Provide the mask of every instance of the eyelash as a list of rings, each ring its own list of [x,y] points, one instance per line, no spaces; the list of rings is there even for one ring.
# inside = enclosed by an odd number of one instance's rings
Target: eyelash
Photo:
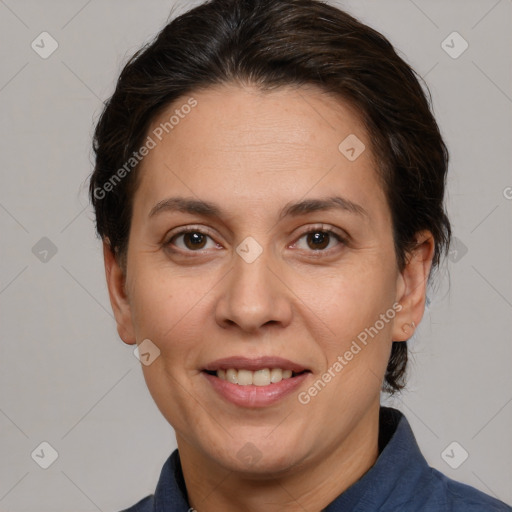
[[[164,247],[169,247],[173,245],[173,241],[178,237],[188,233],[196,233],[210,237],[213,241],[213,236],[209,232],[203,228],[193,227],[195,226],[189,226],[178,231],[169,236],[163,244]],[[194,251],[190,250],[179,249],[175,252],[179,252],[196,253],[200,254],[205,250],[198,250]]]
[[[325,234],[334,239],[339,243],[334,247],[326,249],[311,249],[305,250],[315,255],[322,255],[329,254],[339,246],[337,245],[346,245],[347,241],[345,237],[342,236],[333,230],[322,226],[320,227],[316,227],[310,228],[299,235],[299,236],[292,245],[296,245],[302,238],[306,237],[311,234],[320,233]],[[331,240],[329,240],[330,245]]]
[[[288,247],[296,245],[300,240],[308,235],[316,233],[323,233],[335,239],[338,243],[334,248],[332,247],[328,249],[311,249],[306,251],[316,255],[327,254],[336,249],[337,245],[346,245],[347,239],[331,229],[321,226],[310,228],[299,235],[293,243]],[[213,237],[208,230],[206,230],[202,227],[189,226],[171,234],[162,245],[167,248],[172,247],[175,239],[188,233],[197,233],[208,237],[214,241]],[[173,248],[174,252],[202,254],[209,249],[188,250],[190,249]]]

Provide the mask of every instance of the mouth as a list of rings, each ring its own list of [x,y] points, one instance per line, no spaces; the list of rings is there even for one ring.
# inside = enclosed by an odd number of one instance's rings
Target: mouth
[[[229,368],[227,369],[219,369],[215,371],[211,370],[203,370],[208,374],[228,382],[242,386],[247,386],[251,385],[258,386],[267,386],[273,384],[277,384],[283,380],[294,378],[310,371],[306,370],[296,372],[289,369],[275,368],[264,368],[253,371],[248,369],[243,369]]]
[[[254,359],[250,359],[242,357],[232,357],[213,362],[207,365],[202,372],[216,392],[228,401],[242,407],[263,407],[273,404],[296,389],[312,372],[301,365],[288,360],[276,357],[265,357]]]

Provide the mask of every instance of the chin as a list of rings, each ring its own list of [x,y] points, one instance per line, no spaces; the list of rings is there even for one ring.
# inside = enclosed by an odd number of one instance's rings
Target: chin
[[[281,440],[270,440],[255,436],[256,441],[250,441],[250,436],[235,442],[231,441],[229,451],[223,450],[221,453],[211,454],[212,458],[218,463],[225,467],[227,470],[246,475],[251,478],[264,479],[274,478],[286,473],[292,468],[296,468],[305,455],[298,451],[298,447],[302,445],[296,442],[292,442],[289,438]]]

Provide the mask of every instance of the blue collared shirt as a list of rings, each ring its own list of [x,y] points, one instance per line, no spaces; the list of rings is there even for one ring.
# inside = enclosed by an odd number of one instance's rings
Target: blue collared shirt
[[[325,508],[323,512],[420,512],[512,512],[512,507],[467,485],[452,480],[428,465],[420,451],[408,422],[404,415],[396,409],[381,407],[380,415],[379,448],[380,454],[375,464],[357,481]],[[155,494],[144,499],[124,512],[187,512],[191,509],[186,498],[186,490],[177,449],[171,455],[163,467]]]

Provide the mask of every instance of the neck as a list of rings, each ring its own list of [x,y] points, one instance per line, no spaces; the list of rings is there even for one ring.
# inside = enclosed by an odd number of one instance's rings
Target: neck
[[[379,403],[372,407],[345,439],[327,451],[317,454],[279,474],[269,474],[253,476],[232,471],[207,457],[177,434],[179,452],[190,505],[198,512],[216,512],[220,510],[231,512],[242,510],[249,512],[270,512],[321,511],[367,472],[378,458]]]

